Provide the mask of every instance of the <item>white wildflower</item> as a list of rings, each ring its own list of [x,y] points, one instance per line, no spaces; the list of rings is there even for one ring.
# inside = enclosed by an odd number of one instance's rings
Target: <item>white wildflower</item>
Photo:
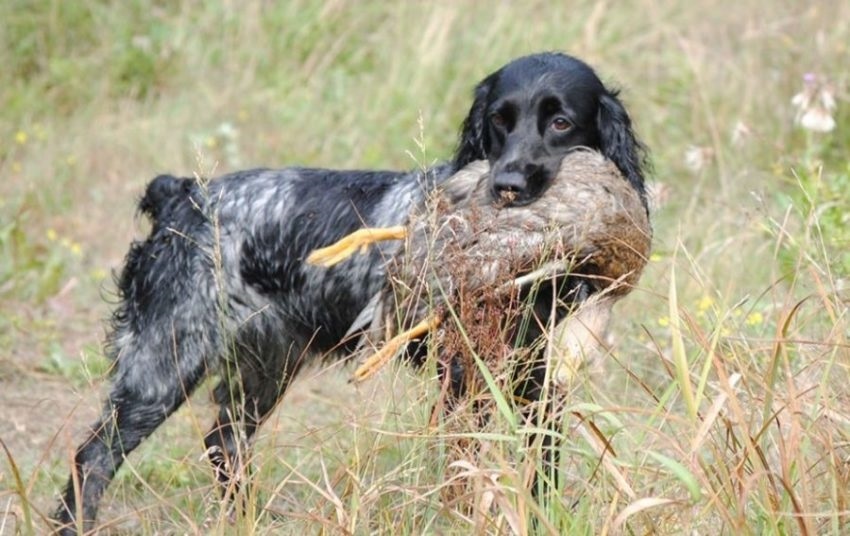
[[[737,121],[732,130],[730,138],[731,144],[734,146],[740,146],[748,139],[752,136],[752,132],[749,126],[741,121]]]
[[[217,127],[217,132],[218,136],[228,140],[232,140],[238,137],[238,129],[235,128],[232,123],[228,122],[223,122]]]
[[[836,125],[833,114],[837,107],[833,86],[826,80],[812,73],[807,73],[804,77],[804,89],[792,98],[791,103],[796,109],[795,122],[805,129],[815,132],[828,132],[833,131]]]
[[[816,132],[831,132],[835,127],[835,122],[832,116],[826,109],[819,107],[814,107],[803,113],[799,121],[800,125],[804,128]]]
[[[685,154],[685,163],[686,167],[695,173],[699,173],[701,171],[710,163],[714,156],[714,150],[709,147],[690,146]]]

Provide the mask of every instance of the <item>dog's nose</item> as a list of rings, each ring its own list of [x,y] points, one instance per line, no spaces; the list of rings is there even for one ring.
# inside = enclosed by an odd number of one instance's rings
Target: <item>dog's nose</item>
[[[511,202],[522,196],[528,186],[528,182],[525,176],[521,173],[513,171],[514,172],[503,172],[495,174],[493,181],[493,194],[496,200]]]

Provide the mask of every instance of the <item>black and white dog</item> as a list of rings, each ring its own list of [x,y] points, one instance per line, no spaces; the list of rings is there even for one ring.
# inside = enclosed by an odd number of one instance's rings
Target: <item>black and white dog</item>
[[[397,246],[385,244],[328,269],[306,265],[304,259],[313,250],[331,243],[363,226],[379,227],[404,224],[411,210],[433,187],[473,160],[489,159],[494,200],[509,192],[514,205],[532,203],[547,187],[566,152],[577,146],[595,147],[615,163],[633,187],[644,197],[643,148],[633,135],[630,118],[612,90],[606,89],[589,65],[560,53],[542,53],[514,60],[479,83],[453,159],[426,172],[358,171],[294,168],[276,170],[260,169],[233,173],[206,183],[164,175],[152,180],[138,206],[153,222],[149,237],[132,245],[117,283],[121,301],[113,317],[106,350],[114,362],[112,386],[101,417],[77,451],[74,466],[55,519],[63,534],[93,528],[99,501],[124,458],[180,406],[209,372],[220,372],[222,380],[214,392],[221,411],[205,439],[218,479],[227,486],[241,449],[240,440],[251,437],[276,404],[297,372],[315,356],[347,353],[353,341],[341,340],[354,319],[384,283],[384,262]]]

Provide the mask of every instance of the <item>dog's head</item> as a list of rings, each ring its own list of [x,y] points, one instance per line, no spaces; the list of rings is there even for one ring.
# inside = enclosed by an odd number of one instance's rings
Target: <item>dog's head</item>
[[[475,90],[474,102],[464,122],[454,162],[458,169],[477,159],[487,159],[491,166],[490,185],[494,199],[514,205],[528,204],[538,198],[546,189],[557,172],[563,157],[571,149],[582,146],[599,150],[616,165],[645,201],[645,191],[643,175],[644,149],[633,133],[630,118],[614,91],[608,90],[589,66],[576,58],[558,53],[541,53],[514,60],[480,82]]]

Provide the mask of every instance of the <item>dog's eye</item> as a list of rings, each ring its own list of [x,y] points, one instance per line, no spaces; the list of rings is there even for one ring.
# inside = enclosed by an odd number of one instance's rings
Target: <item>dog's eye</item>
[[[566,119],[562,117],[557,117],[552,121],[551,125],[553,130],[561,132],[565,131],[571,128],[571,123]]]
[[[506,122],[505,118],[499,113],[497,112],[490,115],[490,121],[492,125],[500,128],[505,126]]]

